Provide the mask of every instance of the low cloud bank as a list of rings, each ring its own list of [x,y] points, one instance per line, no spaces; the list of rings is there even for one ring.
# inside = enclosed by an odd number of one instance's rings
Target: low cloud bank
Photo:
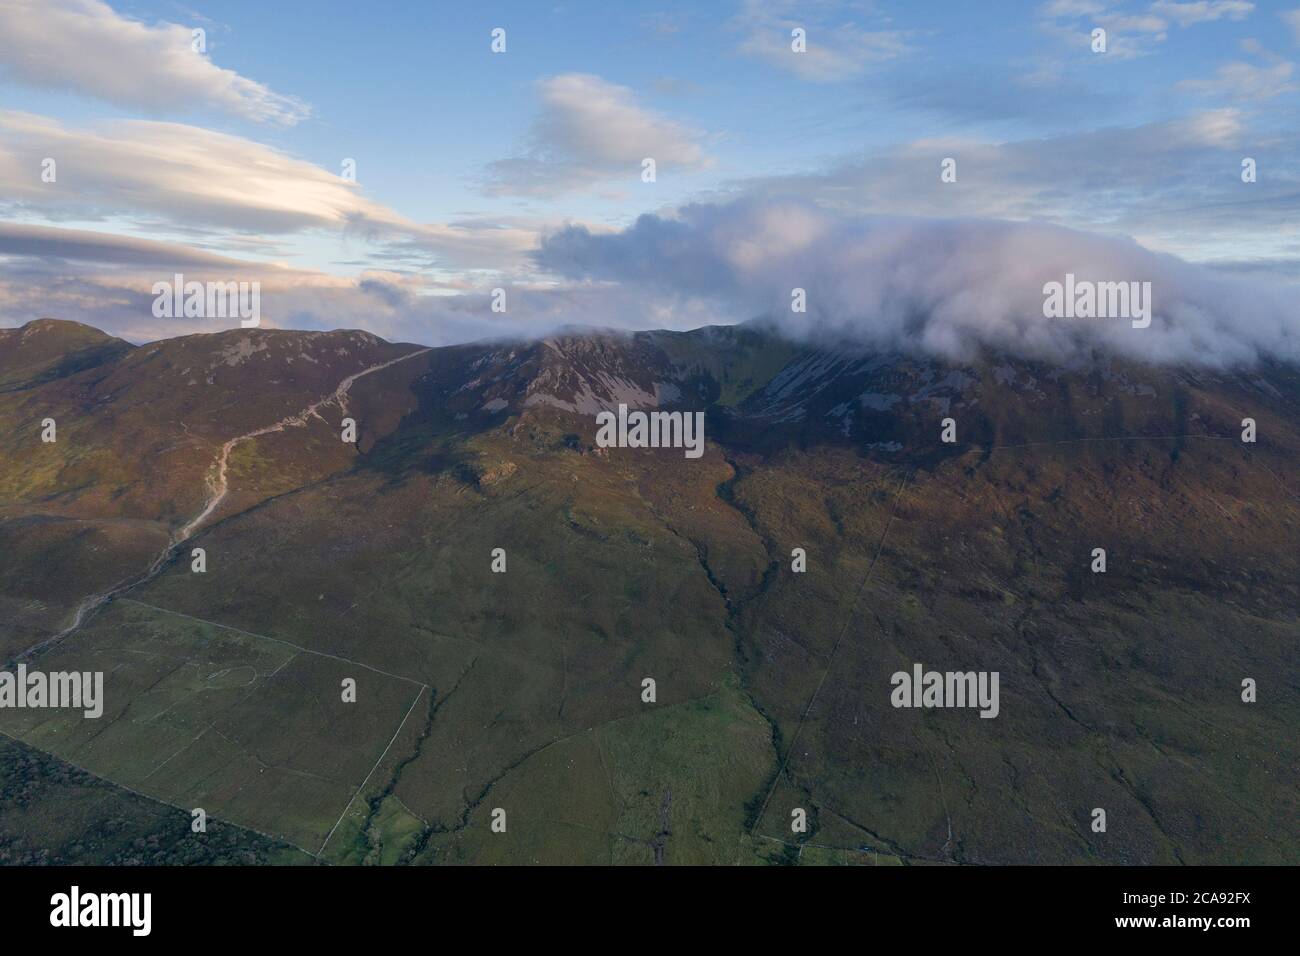
[[[1068,363],[1098,348],[1150,363],[1231,366],[1255,363],[1261,356],[1300,361],[1300,288],[1265,279],[1232,276],[1145,249],[1135,242],[1042,224],[973,220],[931,220],[840,216],[801,200],[746,199],[727,204],[687,205],[670,218],[646,214],[622,232],[596,234],[576,225],[545,236],[534,258],[540,268],[575,282],[638,288],[649,300],[712,307],[720,322],[765,316],[793,337],[843,341],[965,360],[983,346],[1030,358]],[[1045,318],[1045,284],[1065,281],[1069,274],[1078,282],[1150,282],[1150,326],[1138,328],[1127,318]],[[806,291],[806,312],[792,311],[793,289]]]
[[[1264,357],[1300,362],[1300,287],[1280,280],[1268,261],[1244,259],[1217,269],[1147,250],[1135,242],[1041,224],[969,219],[913,219],[840,215],[808,201],[751,197],[730,203],[688,205],[671,216],[646,215],[621,231],[597,232],[572,225],[544,235],[523,272],[507,270],[456,280],[417,270],[370,270],[351,277],[242,261],[198,249],[106,234],[19,224],[0,225],[0,325],[17,325],[44,316],[78,319],[134,341],[230,328],[219,319],[156,319],[151,286],[183,272],[187,280],[261,282],[261,311],[266,327],[310,329],[361,328],[390,339],[437,346],[498,337],[540,337],[562,327],[681,330],[764,318],[794,338],[968,360],[981,348],[1065,364],[1084,361],[1097,349],[1151,363],[1228,367],[1249,365]],[[1068,282],[1137,283],[1149,322],[1123,314],[1108,317],[1044,317],[1045,284]],[[508,311],[494,312],[492,288],[505,289]],[[806,312],[792,311],[794,289],[804,289]]]

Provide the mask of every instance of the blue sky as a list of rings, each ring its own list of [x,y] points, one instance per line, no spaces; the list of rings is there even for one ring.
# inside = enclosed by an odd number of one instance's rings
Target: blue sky
[[[46,313],[84,320],[138,340],[198,330],[200,325],[161,325],[147,310],[150,283],[173,270],[262,280],[271,324],[304,327],[362,326],[391,337],[437,342],[569,322],[638,327],[742,320],[763,304],[708,288],[689,297],[652,263],[597,269],[643,214],[676,224],[693,204],[742,212],[689,218],[719,231],[682,237],[708,251],[753,226],[756,204],[813,211],[843,227],[878,216],[1049,224],[1128,241],[1227,273],[1290,281],[1300,275],[1300,70],[1300,2],[1217,0],[971,2],[415,3],[134,2],[83,0],[0,0],[0,323],[18,324]],[[508,317],[484,315],[481,305],[496,286],[520,292]],[[956,158],[958,183],[940,183],[939,163]],[[1257,182],[1242,183],[1239,163],[1249,156],[1258,166]],[[642,156],[656,158],[656,181],[641,181]],[[555,239],[590,262],[560,262]],[[793,28],[806,30],[807,53],[790,50]],[[492,53],[490,31],[506,30],[506,53]],[[339,178],[345,157],[356,160],[357,182]],[[40,180],[44,159],[57,161],[57,181]],[[206,51],[189,49],[192,29],[205,30]],[[1096,27],[1106,29],[1106,52],[1090,49]]]

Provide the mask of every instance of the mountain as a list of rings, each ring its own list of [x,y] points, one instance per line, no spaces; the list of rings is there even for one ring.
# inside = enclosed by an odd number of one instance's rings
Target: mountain
[[[130,344],[80,323],[43,319],[31,322],[19,329],[0,329],[0,390],[12,391],[67,376],[75,372],[113,361],[132,348]]]
[[[985,353],[965,363],[789,340],[757,325],[643,333],[567,330],[548,339],[423,349],[356,332],[230,331],[131,346],[75,324],[45,320],[0,333],[0,644],[11,666],[105,672],[105,715],[0,709],[0,729],[40,787],[12,774],[0,788],[0,848],[14,858],[161,859],[363,862],[824,863],[1296,863],[1300,654],[1300,369],[1280,362],[1227,371],[1146,366],[1099,354],[1066,366]],[[704,414],[706,447],[697,460],[677,448],[601,447],[595,415],[619,407]],[[995,719],[971,709],[894,707],[893,675],[922,670],[998,673],[1000,699]],[[117,827],[87,827],[84,792],[91,784],[113,794]],[[163,818],[167,837],[142,850],[124,838]],[[214,824],[197,837],[184,824],[198,807]],[[41,441],[43,419],[56,419],[57,441]],[[1243,418],[1254,419],[1257,441],[1242,442]]]

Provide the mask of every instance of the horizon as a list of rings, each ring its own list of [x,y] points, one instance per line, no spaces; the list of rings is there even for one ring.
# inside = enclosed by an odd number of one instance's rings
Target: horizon
[[[353,23],[332,3],[313,15],[311,39],[286,45],[301,15],[254,4],[3,0],[0,20],[0,326],[15,327],[40,316],[77,320],[136,343],[213,330],[222,318],[158,318],[150,309],[153,285],[172,276],[258,285],[264,326],[308,330],[354,328],[426,346],[548,334],[562,325],[677,331],[768,317],[787,322],[793,335],[847,334],[950,356],[975,343],[1067,357],[1075,337],[1033,315],[1040,288],[1067,271],[1135,282],[1167,268],[1151,336],[1082,335],[1140,360],[1238,363],[1264,354],[1294,359],[1300,246],[1300,134],[1295,126],[1300,7],[1289,3],[1059,0],[979,10],[952,2],[923,7],[869,2],[664,4],[652,12],[577,4],[477,12],[386,9]],[[914,334],[902,313],[969,311]],[[788,289],[807,288],[807,315],[789,320]]]

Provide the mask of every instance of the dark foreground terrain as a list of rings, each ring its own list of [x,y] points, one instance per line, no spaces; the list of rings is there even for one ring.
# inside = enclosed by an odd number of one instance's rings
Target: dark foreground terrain
[[[134,347],[76,323],[44,320],[0,333],[0,650],[9,669],[104,671],[106,703],[99,720],[68,710],[0,709],[0,858],[7,862],[660,863],[1300,863],[1300,369],[1278,364],[1233,371],[1151,368],[1105,358],[1069,369],[986,355],[965,365],[789,342],[749,326],[627,336],[586,332],[535,342],[417,349],[358,332],[227,331]],[[706,452],[595,447],[595,412],[618,404],[706,411]],[[919,663],[930,670],[999,672],[1000,713],[891,707],[891,675]],[[207,833],[191,833],[192,809],[207,812]],[[1258,442],[1241,441],[1243,417],[1257,422]],[[344,417],[357,422],[356,444],[340,440]],[[942,419],[954,419],[957,441],[940,441]],[[1106,573],[1092,572],[1094,548],[1106,549]],[[807,832],[791,832],[793,810],[806,811]],[[40,440],[45,418],[56,420],[57,441]],[[795,548],[806,551],[807,572],[791,570]],[[493,573],[493,549],[505,550],[506,573]],[[204,549],[206,572],[192,571],[192,549]],[[1106,810],[1106,832],[1092,830],[1094,808]],[[1241,699],[1246,678],[1257,682],[1257,702]]]

